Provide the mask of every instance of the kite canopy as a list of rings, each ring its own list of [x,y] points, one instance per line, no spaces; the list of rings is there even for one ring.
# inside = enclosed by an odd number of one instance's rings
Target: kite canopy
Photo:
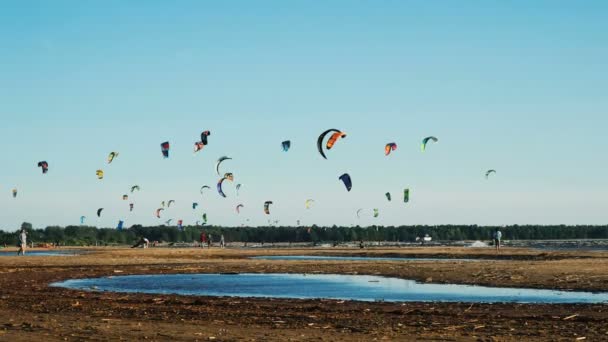
[[[117,157],[118,157],[119,153],[117,152],[111,152],[108,157],[107,160],[108,164],[112,163],[113,160]]]
[[[387,192],[385,195],[388,201],[391,201],[391,196],[390,192]]]
[[[201,142],[203,145],[207,145],[208,143],[208,138],[211,134],[209,130],[206,130],[201,133]]]
[[[80,219],[80,224],[83,225],[86,219],[86,218],[85,216],[81,216]]]
[[[217,160],[215,168],[216,168],[217,175],[221,175],[220,174],[219,168],[221,164],[222,163],[227,160],[231,160],[232,158],[226,156],[222,156]]]
[[[224,177],[220,179],[217,184],[217,190],[220,195],[225,198],[226,198],[226,196],[222,189],[222,185],[225,179]]]
[[[385,155],[387,156],[393,151],[397,149],[397,144],[393,142],[386,144],[385,149]]]
[[[160,215],[161,211],[165,210],[163,208],[159,208],[155,211],[155,216],[158,218],[162,217]]]
[[[134,207],[134,203],[131,203],[129,204],[130,212],[132,212]]]
[[[242,183],[241,185],[240,183],[236,185],[236,192],[237,196],[239,195],[239,191],[242,185]]]
[[[241,214],[240,213],[240,208],[242,208],[245,206],[242,204],[240,204],[236,206],[236,209],[237,213]]]
[[[352,183],[350,175],[347,173],[344,174],[339,177],[339,178],[344,184],[347,190],[347,191],[351,191],[352,187]]]
[[[164,158],[168,158],[169,156],[170,144],[168,141],[166,142],[161,143],[161,151]]]
[[[96,173],[97,178],[100,180],[104,178],[104,171],[102,170],[97,170]]]
[[[360,209],[358,209],[356,213],[358,218],[360,218],[360,213],[364,210],[362,208]]]
[[[307,199],[305,202],[305,207],[306,209],[310,209],[311,208],[313,203],[314,203],[314,200],[310,199]]]
[[[234,181],[234,177],[233,173],[225,173],[224,176],[224,178],[230,181]]]
[[[138,185],[133,185],[135,186],[132,186],[130,191],[131,191],[132,194],[135,190],[140,191],[140,187]]]
[[[373,217],[376,218],[379,216],[379,209],[375,209],[377,208],[373,209]]]
[[[205,185],[201,187],[200,190],[201,195],[203,195],[204,190],[206,189],[210,189],[210,187],[206,185]]]
[[[270,205],[274,203],[271,201],[266,201],[264,204],[264,211],[266,215],[270,215]]]
[[[120,220],[119,221],[117,227],[118,230],[122,230],[123,228],[124,221]]]
[[[283,141],[281,145],[282,145],[282,147],[283,151],[287,152],[290,149],[291,145],[291,141],[289,140],[285,140],[287,141]]]
[[[128,200],[128,195],[126,194],[125,193],[122,197],[123,200]]]
[[[97,211],[97,216],[100,217],[101,213],[103,210],[103,208],[99,208]]]
[[[198,206],[199,204],[197,202],[193,202],[195,203],[192,203],[192,209],[195,210]]]
[[[205,213],[203,213],[202,216],[203,221],[203,225],[207,224],[207,214]]]
[[[45,161],[41,161],[36,165],[42,169],[42,173],[45,174],[48,172],[48,168],[49,166],[47,162]]]
[[[426,145],[427,145],[429,141],[433,141],[434,143],[438,142],[438,140],[437,138],[433,136],[429,136],[429,137],[424,138],[422,142],[421,147],[422,152],[424,152],[426,149]]]
[[[485,175],[486,179],[488,179],[491,173],[492,175],[492,173],[496,174],[496,170],[492,169],[491,169],[487,171]]]
[[[169,200],[167,204],[167,207],[170,207],[172,203],[176,203],[175,202],[174,200]]]
[[[317,147],[319,152],[324,159],[327,159],[323,149],[323,142],[327,134],[333,132],[333,133],[326,143],[326,149],[329,150],[331,149],[338,139],[347,137],[346,136],[346,134],[336,129],[329,129],[321,133],[321,134],[318,138],[317,143]]]
[[[404,189],[404,203],[408,203],[409,202],[410,190],[411,189]]]
[[[17,189],[15,188],[13,189],[12,190],[12,194],[13,198],[16,198],[17,196]]]

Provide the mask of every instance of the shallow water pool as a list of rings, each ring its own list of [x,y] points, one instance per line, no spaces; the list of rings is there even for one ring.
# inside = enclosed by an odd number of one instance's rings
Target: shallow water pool
[[[480,286],[418,283],[414,281],[395,278],[359,275],[281,274],[189,274],[117,276],[98,278],[68,280],[51,284],[52,286],[91,291],[96,291],[213,296],[289,298],[303,299],[318,298],[367,301],[410,302],[473,302],[484,303],[507,302],[530,303],[608,303],[608,293],[573,292],[529,289],[484,287]]]

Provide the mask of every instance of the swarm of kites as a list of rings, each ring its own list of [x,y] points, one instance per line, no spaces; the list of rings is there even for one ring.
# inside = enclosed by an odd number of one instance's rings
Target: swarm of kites
[[[324,130],[317,138],[317,151],[323,159],[328,160],[327,152],[333,149],[339,141],[346,138],[346,133],[336,128]],[[233,182],[235,178],[234,173],[227,170],[221,172],[226,161],[233,160],[228,156],[220,156],[215,163],[215,171],[220,178],[215,186],[220,197],[227,198],[224,186]],[[194,143],[194,153],[200,152],[208,145],[211,132],[205,129],[200,135],[200,140]],[[171,208],[176,202],[172,200],[162,201],[161,206],[154,211],[154,217],[160,219],[167,209],[166,214],[171,216]],[[353,189],[353,182],[349,173],[344,173],[338,177],[348,193]],[[426,151],[429,143],[436,144],[439,140],[434,136],[429,136],[422,139],[421,148],[422,153]],[[387,142],[384,147],[384,155],[388,156],[397,150],[397,142]],[[208,192],[212,188],[208,185],[202,185],[199,191],[203,199],[203,206],[209,198]],[[160,144],[163,159],[169,158],[170,144],[168,140]],[[47,174],[50,164],[44,160],[37,163],[43,174]],[[283,140],[281,144],[282,151],[287,152],[291,150],[292,140]],[[112,164],[119,155],[119,152],[113,151],[107,155],[107,164]],[[264,201],[263,210],[264,215],[272,215],[270,210],[273,201]],[[410,203],[410,189],[406,187],[403,191],[403,203]],[[195,214],[200,216],[201,220],[196,221],[196,225],[207,224],[207,213]],[[305,199],[305,209],[310,210],[315,202],[312,198]],[[236,201],[235,212],[240,215],[245,205]],[[130,192],[134,198],[134,193],[140,191],[140,185],[131,185]],[[99,180],[105,179],[103,169],[98,169],[95,174]],[[498,173],[495,169],[490,169],[485,172],[485,178],[489,179],[491,175]],[[379,208],[372,208],[371,217],[378,218],[380,214]],[[356,212],[357,218],[361,218],[363,213],[371,213],[360,207]],[[394,199],[390,192],[386,192],[384,196],[389,203]],[[195,212],[200,207],[198,202],[192,202],[191,207]],[[239,182],[234,188],[237,197],[242,186]],[[96,214],[99,219],[105,208],[97,208]],[[130,212],[134,212],[135,202],[130,202],[128,206]],[[179,218],[177,225],[179,229],[183,230],[183,220]],[[17,198],[18,191],[15,187],[12,191],[12,197]],[[84,225],[86,221],[86,216],[82,215],[79,224]],[[123,201],[129,200],[129,195],[125,194],[121,196]],[[120,219],[117,228],[122,229],[124,221]],[[169,226],[173,219],[169,218],[164,222]],[[301,220],[297,220],[299,226]],[[230,183],[225,183],[226,179]],[[278,219],[273,222],[278,223]],[[272,220],[268,221],[272,224]]]

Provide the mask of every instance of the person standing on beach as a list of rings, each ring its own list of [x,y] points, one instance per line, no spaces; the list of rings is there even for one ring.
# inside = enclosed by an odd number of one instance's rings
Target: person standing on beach
[[[501,246],[500,247],[501,242],[502,234],[500,230],[496,229],[496,230],[494,233],[493,240],[494,238],[494,243],[496,251],[499,251]]]
[[[212,241],[212,234],[209,234],[208,239],[208,248],[211,248],[213,242]]]
[[[27,233],[25,229],[22,229],[19,235],[19,249],[17,253],[17,255],[25,255],[25,252],[27,244]]]
[[[225,241],[224,236],[225,235],[221,234],[220,241],[220,246],[221,248],[225,248]]]
[[[206,247],[207,243],[207,237],[205,232],[201,232],[201,248],[202,248]]]

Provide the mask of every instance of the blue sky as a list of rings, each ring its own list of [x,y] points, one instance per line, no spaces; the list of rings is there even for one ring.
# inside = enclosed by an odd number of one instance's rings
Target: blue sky
[[[0,140],[4,146],[0,182],[0,228],[13,231],[24,220],[37,226],[77,224],[82,214],[90,225],[114,227],[120,218],[128,225],[159,223],[153,213],[163,200],[176,199],[176,204],[163,217],[193,223],[206,211],[212,224],[265,224],[269,218],[285,224],[381,224],[604,224],[608,222],[607,141],[604,131],[608,125],[608,4],[601,1],[482,1],[329,1],[307,2],[267,1],[96,1],[8,1],[0,3]],[[235,183],[226,185],[227,199],[220,198],[214,190],[202,198],[198,188],[206,184],[216,188],[215,160],[224,154],[233,158],[224,167],[235,174]],[[316,138],[324,129],[336,127],[349,134],[323,160],[316,151]],[[203,129],[212,131],[209,146],[195,156],[191,148]],[[387,202],[383,193],[390,191],[398,199],[404,187],[411,187],[411,203]],[[440,139],[423,154],[419,148],[421,139],[431,134]],[[337,178],[346,171],[355,183],[349,194]],[[167,140],[172,143],[171,158],[163,160],[159,144]],[[135,183],[143,189],[126,202],[120,198]],[[394,141],[399,147],[390,157],[383,156],[384,144]],[[42,159],[50,163],[50,172],[43,176],[35,164]],[[263,202],[273,200],[272,216],[263,215]],[[104,163],[109,151],[121,152],[112,165]],[[279,143],[290,138],[293,149],[284,154]],[[483,172],[496,168],[497,176],[486,182]],[[306,198],[316,199],[314,209],[304,210]],[[94,173],[101,167],[106,178],[99,182]],[[380,218],[371,219],[371,208],[380,208]],[[236,182],[244,185],[238,198],[233,191]],[[106,208],[101,220],[94,216],[98,207]],[[355,211],[364,207],[365,216],[357,220]],[[245,205],[240,216],[233,209],[241,202]],[[201,204],[195,213],[190,207],[193,200]],[[20,192],[15,200],[10,193],[14,186]],[[130,201],[135,203],[134,213],[127,212]]]

